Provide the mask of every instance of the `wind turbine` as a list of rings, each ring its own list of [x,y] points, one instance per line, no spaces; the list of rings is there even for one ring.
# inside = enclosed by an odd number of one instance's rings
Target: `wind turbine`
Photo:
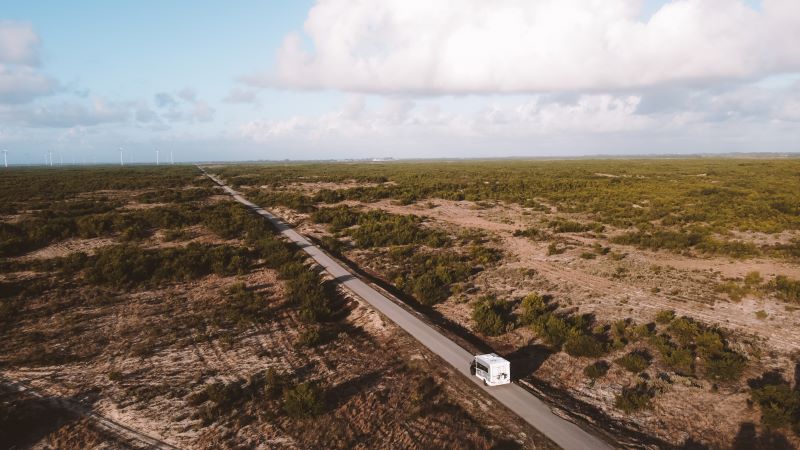
[[[121,147],[119,148],[120,156],[120,165],[123,166],[124,166],[123,153],[123,148]]]
[[[170,150],[170,157],[171,165],[174,165],[173,150]]]
[[[6,149],[2,150],[2,151],[4,155],[4,165],[6,169],[8,166],[7,156],[8,150]]]
[[[156,149],[156,162],[157,166],[160,165],[159,156],[159,151],[160,150]]]

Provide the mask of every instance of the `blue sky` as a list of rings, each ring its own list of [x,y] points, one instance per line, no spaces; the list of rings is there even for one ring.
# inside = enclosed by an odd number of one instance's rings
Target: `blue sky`
[[[66,162],[109,162],[118,160],[120,146],[131,161],[153,161],[156,149],[174,153],[177,160],[309,159],[391,157],[568,156],[594,154],[696,153],[738,151],[797,151],[800,116],[800,8],[795,0],[742,1],[738,0],[517,0],[444,2],[387,0],[378,2],[356,0],[188,2],[0,1],[0,143],[13,163],[39,163],[50,150]]]

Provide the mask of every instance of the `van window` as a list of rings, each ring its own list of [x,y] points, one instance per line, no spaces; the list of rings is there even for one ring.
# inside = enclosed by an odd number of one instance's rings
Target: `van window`
[[[488,373],[490,369],[479,362],[476,362],[476,369],[479,370],[483,371]]]

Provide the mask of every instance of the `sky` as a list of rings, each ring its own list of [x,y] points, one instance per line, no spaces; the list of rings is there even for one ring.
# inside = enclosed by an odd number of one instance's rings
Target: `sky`
[[[494,157],[675,154],[800,151],[800,0],[403,0],[181,1],[157,2],[109,1],[0,0],[0,149],[7,149],[10,164],[43,164],[50,153],[57,164],[119,162],[121,148],[125,162],[150,163],[157,159],[183,161]]]

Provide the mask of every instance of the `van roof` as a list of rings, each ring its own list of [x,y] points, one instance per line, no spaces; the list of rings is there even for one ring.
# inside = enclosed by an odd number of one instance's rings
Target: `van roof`
[[[509,363],[508,360],[501,357],[494,353],[489,353],[491,354],[476,355],[476,359],[477,359],[485,364],[492,365],[497,365],[502,364]]]

